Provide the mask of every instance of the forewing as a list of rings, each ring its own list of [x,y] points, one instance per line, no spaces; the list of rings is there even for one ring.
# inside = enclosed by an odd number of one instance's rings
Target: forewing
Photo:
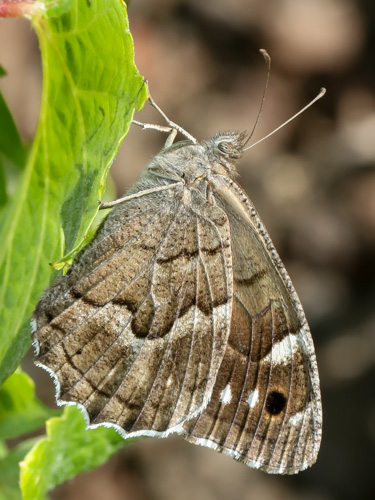
[[[249,465],[271,473],[296,473],[314,463],[319,449],[321,436],[321,410],[319,381],[312,340],[302,308],[288,276],[257,214],[241,188],[231,180],[224,180],[214,193],[216,202],[226,213],[230,222],[233,265],[233,307],[229,340],[218,374],[211,401],[202,415],[193,422],[187,422],[185,428],[188,441],[219,450]]]
[[[201,412],[210,398],[228,338],[231,301],[231,283],[227,284],[228,244],[223,237],[230,229],[219,208],[201,205],[197,214],[185,201],[181,192],[168,191],[126,202],[113,210],[93,241],[86,247],[65,276],[47,291],[35,310],[37,355],[37,363],[53,374],[58,385],[58,400],[61,404],[75,402],[85,408],[91,424],[109,423],[122,430],[124,435],[153,434],[165,435],[179,428],[183,422]],[[217,228],[216,214],[221,215],[222,227]]]

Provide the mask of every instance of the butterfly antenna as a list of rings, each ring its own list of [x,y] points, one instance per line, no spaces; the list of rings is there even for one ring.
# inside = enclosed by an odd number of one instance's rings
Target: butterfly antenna
[[[263,56],[265,60],[267,67],[267,74],[262,96],[261,103],[252,131],[243,145],[244,146],[247,144],[252,137],[256,129],[259,122],[260,118],[263,108],[265,100],[265,98],[268,87],[270,75],[271,63],[271,58],[265,49],[260,49],[260,52]]]
[[[309,103],[298,112],[275,129],[261,139],[252,144],[243,150],[244,151],[254,147],[256,145],[260,143],[271,136],[297,117],[305,111],[317,101],[322,98],[325,94],[326,93],[326,89],[325,88],[321,88],[319,94]]]

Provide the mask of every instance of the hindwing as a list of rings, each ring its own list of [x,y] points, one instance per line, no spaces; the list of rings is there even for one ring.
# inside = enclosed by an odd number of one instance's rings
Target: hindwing
[[[229,340],[219,371],[210,403],[200,416],[193,421],[185,423],[186,439],[191,442],[214,448],[247,464],[270,473],[295,473],[306,468],[315,462],[321,440],[321,407],[318,375],[311,335],[300,303],[288,276],[257,213],[238,184],[226,178],[216,186],[213,195],[216,203],[227,215],[230,225],[233,266],[233,305]]]

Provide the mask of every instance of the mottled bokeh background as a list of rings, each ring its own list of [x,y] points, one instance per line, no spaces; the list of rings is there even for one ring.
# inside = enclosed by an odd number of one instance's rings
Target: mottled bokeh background
[[[323,442],[317,465],[295,477],[274,477],[248,468],[210,450],[190,445],[177,438],[165,440],[145,439],[132,443],[105,465],[90,473],[83,474],[56,489],[51,496],[57,500],[140,500],[287,499],[318,500],[375,498],[375,140],[375,2],[370,0],[134,0],[128,5],[131,28],[135,40],[136,62],[142,74],[148,78],[152,94],[167,114],[198,138],[204,138],[224,129],[251,129],[257,113],[266,76],[265,64],[257,49],[266,48],[273,58],[271,80],[265,107],[254,139],[262,137],[301,108],[325,85],[328,94],[304,114],[265,142],[247,152],[240,165],[240,181],[256,205],[293,280],[305,309],[315,341],[320,370],[324,413]],[[26,20],[7,20],[0,23],[0,61],[10,75],[1,80],[1,86],[25,141],[31,141],[36,126],[40,96],[41,73],[37,40]],[[132,128],[123,145],[112,170],[118,193],[122,195],[166,139],[160,133]],[[53,405],[53,384],[41,370],[33,369],[30,362],[26,367],[36,380],[40,397]],[[159,116],[147,106],[136,119],[160,123]]]

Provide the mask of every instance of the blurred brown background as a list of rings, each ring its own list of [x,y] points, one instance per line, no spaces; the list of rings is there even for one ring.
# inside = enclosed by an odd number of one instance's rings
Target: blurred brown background
[[[370,0],[134,0],[129,4],[129,16],[135,44],[137,66],[148,79],[153,97],[170,117],[198,138],[205,138],[222,129],[251,130],[259,107],[267,70],[258,48],[266,48],[272,57],[271,81],[263,114],[254,139],[262,137],[301,108],[325,85],[328,94],[304,114],[271,138],[246,153],[240,164],[240,181],[256,205],[291,276],[305,309],[315,341],[321,378],[324,418],[322,448],[316,465],[295,477],[267,476],[210,450],[188,444],[178,437],[165,440],[145,439],[132,443],[105,465],[90,473],[83,474],[56,489],[51,496],[57,500],[157,500],[292,499],[315,500],[375,498],[375,167],[375,2]],[[7,20],[0,23],[0,62],[10,74],[0,84],[25,140],[31,140],[36,126],[39,105],[41,76],[37,41],[28,23],[22,20]],[[166,139],[160,133],[131,128],[112,169],[118,192],[122,195]],[[53,384],[43,372],[29,365],[29,370],[37,381],[39,396],[53,405]],[[148,105],[135,119],[161,123],[158,115]]]

